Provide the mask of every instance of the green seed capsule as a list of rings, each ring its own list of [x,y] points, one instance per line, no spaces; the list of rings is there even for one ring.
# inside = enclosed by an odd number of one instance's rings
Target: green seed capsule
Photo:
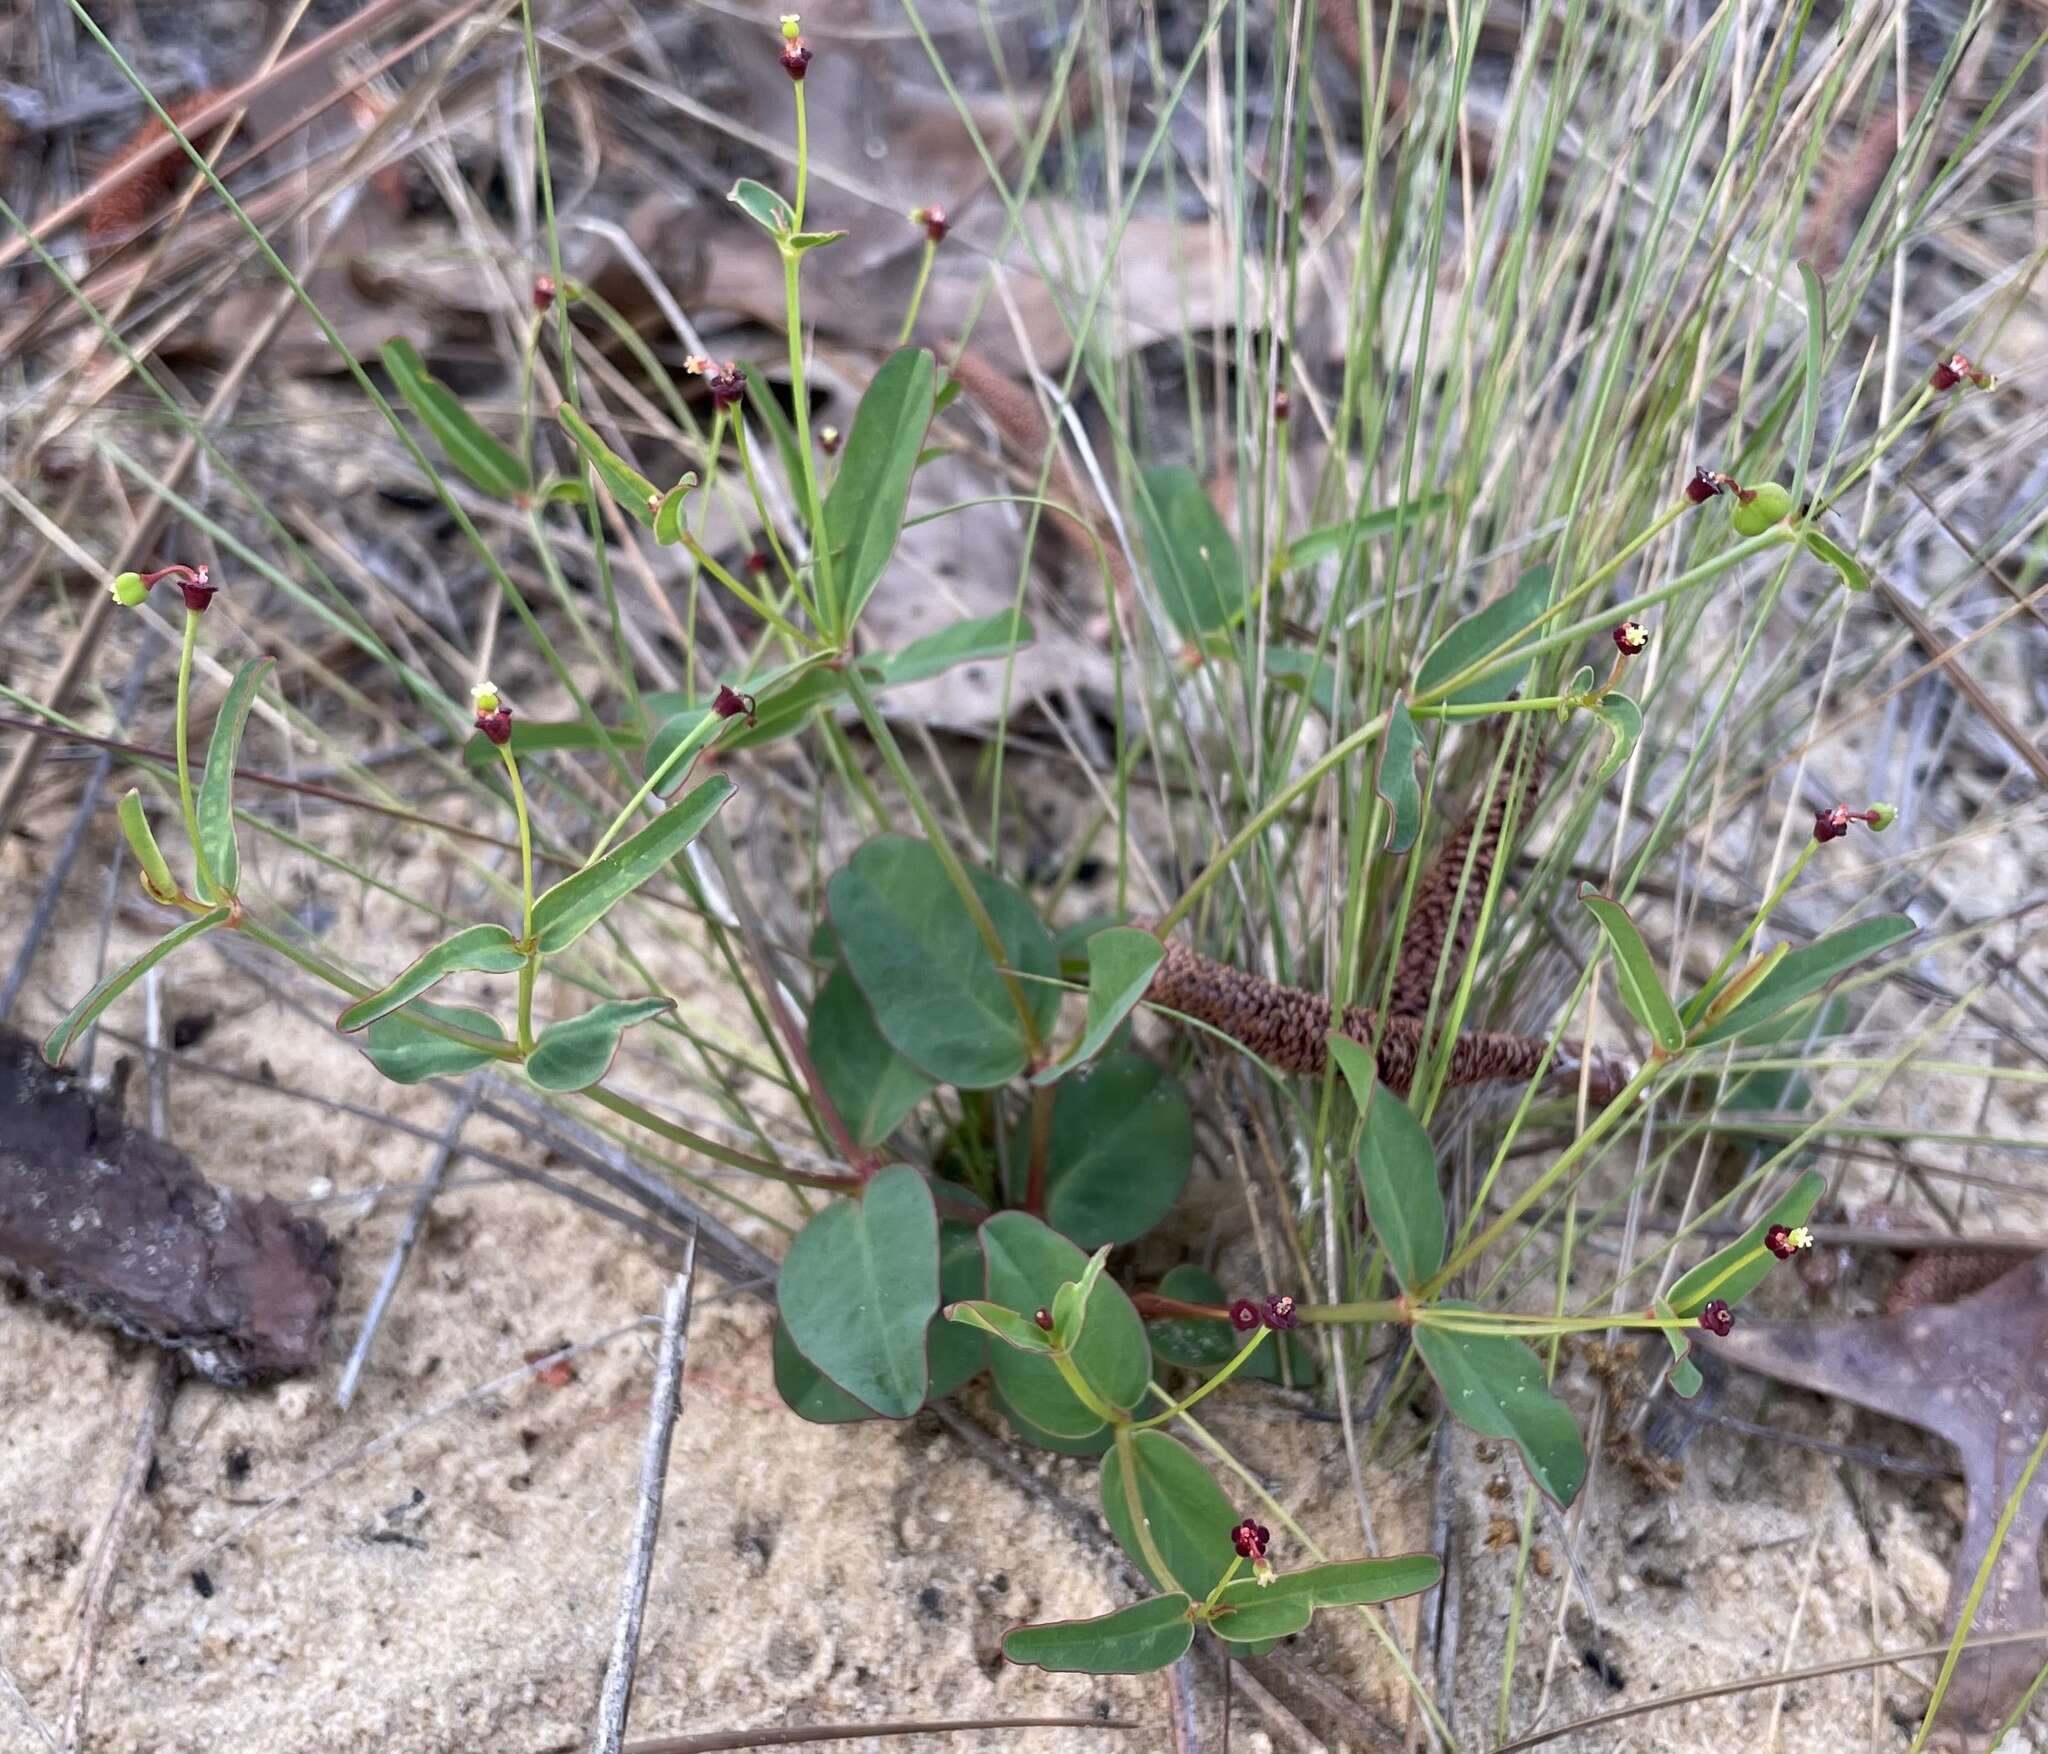
[[[1783,485],[1767,482],[1756,487],[1748,499],[1737,504],[1733,511],[1731,520],[1735,530],[1746,537],[1760,535],[1785,518],[1792,509],[1791,495]]]

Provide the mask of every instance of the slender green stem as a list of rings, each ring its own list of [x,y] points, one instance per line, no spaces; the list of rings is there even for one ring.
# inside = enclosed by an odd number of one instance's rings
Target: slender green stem
[[[808,143],[806,89],[804,81],[799,80],[794,83],[796,142],[797,149],[795,194],[792,205],[794,218],[793,230],[802,231],[806,201],[808,172]]]
[[[854,1174],[820,1174],[795,1170],[712,1140],[666,1119],[629,1098],[598,1086],[580,1092],[586,1099],[635,1124],[720,1163],[787,1184],[839,1192],[858,1192],[862,1180]]]
[[[1185,1399],[1176,1403],[1170,1401],[1165,1411],[1134,1424],[1133,1430],[1143,1430],[1167,1423],[1177,1418],[1223,1385],[1244,1365],[1250,1360],[1267,1338],[1267,1329],[1260,1327],[1234,1357]]]
[[[1327,1305],[1300,1305],[1297,1311],[1299,1319],[1307,1322],[1353,1324],[1409,1321],[1410,1313],[1403,1301],[1392,1299],[1341,1302]]]
[[[897,338],[898,347],[906,346],[912,333],[930,277],[938,246],[928,239],[925,245],[918,272]]]
[[[1220,1599],[1223,1592],[1237,1577],[1245,1562],[1242,1554],[1234,1557],[1229,1566],[1204,1601],[1203,1606],[1205,1610],[1213,1609]]]
[[[521,1057],[531,1056],[535,1043],[532,1020],[534,987],[541,956],[532,941],[534,934],[534,896],[532,835],[526,794],[516,759],[508,742],[496,747],[506,773],[516,815],[521,861],[522,943],[526,948],[526,958],[518,973],[517,1044]]]
[[[1066,1351],[1054,1350],[1048,1355],[1069,1388],[1088,1410],[1106,1424],[1115,1427],[1119,1441],[1124,1441],[1126,1429],[1134,1429],[1125,1413],[1109,1405],[1098,1395]]]
[[[1707,980],[1683,1009],[1683,1021],[1690,1028],[1711,1002],[1723,980],[1800,876],[1819,848],[1821,842],[1811,838],[1749,922],[1724,954]]]
[[[820,649],[820,639],[802,632],[740,582],[705,550],[693,533],[683,530],[682,543],[696,559],[698,563],[750,609],[802,649],[812,650]]]
[[[803,599],[797,571],[784,548],[774,519],[770,514],[756,474],[744,418],[736,412],[733,418],[733,430],[744,476],[760,525],[779,566],[792,587],[797,590],[814,622],[823,623],[816,606]]]
[[[1435,719],[1449,721],[1475,720],[1496,715],[1550,710],[1582,704],[1584,697],[1576,695],[1558,695],[1500,701],[1462,704],[1448,704],[1412,709],[1411,716],[1418,719]]]
[[[200,616],[188,607],[186,611],[176,690],[175,721],[175,755],[178,786],[183,816],[195,863],[197,887],[204,898],[219,894],[203,848],[191,779],[188,750],[190,685]]]

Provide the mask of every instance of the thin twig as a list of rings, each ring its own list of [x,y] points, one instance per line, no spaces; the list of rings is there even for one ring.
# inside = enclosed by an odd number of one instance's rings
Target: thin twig
[[[431,1208],[440,1191],[457,1150],[461,1134],[477,1107],[477,1086],[474,1078],[466,1082],[457,1100],[389,1258],[335,1392],[335,1404],[345,1411],[350,1405],[384,1315],[394,1297],[403,1271],[424,1229]]]
[[[35,1734],[50,1754],[62,1754],[59,1745],[50,1729],[36,1713],[4,1664],[0,1664],[0,1694],[11,1703],[22,1720]]]
[[[687,1352],[687,1330],[694,1273],[695,1239],[693,1235],[683,1263],[667,1292],[655,1381],[642,1460],[639,1505],[611,1653],[601,1691],[597,1729],[592,1742],[592,1754],[620,1754],[633,1689],[646,1602],[660,1522],[674,1426],[678,1417],[681,1384]],[[746,1742],[727,1742],[725,1746],[746,1746]]]
[[[126,1465],[104,1527],[86,1591],[84,1615],[73,1663],[62,1743],[65,1754],[76,1754],[83,1746],[91,1684],[110,1605],[112,1589],[134,1509],[165,1428],[183,1369],[178,1355],[166,1353],[157,1361]]]

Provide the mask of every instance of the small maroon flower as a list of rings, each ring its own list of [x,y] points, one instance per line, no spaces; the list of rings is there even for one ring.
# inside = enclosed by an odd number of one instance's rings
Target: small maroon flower
[[[758,709],[754,696],[734,690],[730,686],[721,684],[714,699],[712,711],[723,720],[743,716],[752,724]]]
[[[1291,395],[1285,386],[1275,389],[1273,400],[1273,418],[1279,422],[1286,422],[1291,416]]]
[[[783,68],[793,82],[801,82],[805,79],[808,67],[812,59],[812,52],[800,36],[785,42],[780,58]]]
[[[686,369],[703,378],[716,410],[730,409],[745,398],[746,376],[743,368],[734,362],[719,363],[700,355],[692,355],[685,361]]]
[[[509,744],[512,734],[513,711],[508,705],[500,704],[494,710],[487,712],[479,711],[475,721],[477,729],[495,746],[503,747]]]
[[[840,429],[833,425],[827,424],[819,429],[818,438],[821,449],[828,458],[836,455],[840,448],[842,439]]]
[[[1229,1315],[1233,1328],[1240,1333],[1247,1333],[1261,1326],[1262,1317],[1259,1307],[1250,1299],[1241,1298],[1231,1303]]]
[[[1646,626],[1638,620],[1630,619],[1617,625],[1612,631],[1612,638],[1619,651],[1627,658],[1639,655],[1646,650],[1650,640],[1650,633]]]
[[[196,570],[195,576],[178,580],[186,609],[193,614],[204,613],[218,589],[207,582],[207,568],[203,566]]]
[[[1838,804],[1830,809],[1823,810],[1816,813],[1813,837],[1816,842],[1824,843],[1847,834],[1852,817],[1846,806]]]
[[[1035,1310],[1032,1318],[1035,1324],[1041,1331],[1051,1332],[1055,1323],[1049,1309],[1041,1307]]]
[[[1702,465],[1696,468],[1685,489],[1687,499],[1694,504],[1700,504],[1724,491],[1725,478]]]
[[[1290,1294],[1275,1294],[1267,1298],[1263,1312],[1263,1321],[1268,1328],[1278,1331],[1292,1330],[1298,1326],[1298,1315],[1296,1301]]]
[[[550,310],[556,298],[557,284],[551,275],[541,274],[534,277],[531,290],[531,300],[534,311],[539,314],[544,314]]]
[[[746,569],[750,576],[756,578],[765,577],[770,568],[771,558],[766,551],[756,550],[749,553],[745,563]]]
[[[1734,1319],[1730,1306],[1723,1300],[1716,1299],[1708,1302],[1699,1312],[1698,1321],[1700,1328],[1719,1337],[1726,1337],[1732,1330]]]
[[[1781,1260],[1789,1259],[1799,1251],[1790,1239],[1791,1232],[1789,1227],[1780,1224],[1769,1227],[1763,1243],[1771,1254]]]
[[[1265,1559],[1270,1541],[1270,1530],[1247,1517],[1231,1531],[1234,1549],[1240,1558],[1258,1560]]]
[[[911,223],[923,227],[928,244],[936,246],[943,242],[952,227],[943,205],[933,204],[912,210],[909,217]]]

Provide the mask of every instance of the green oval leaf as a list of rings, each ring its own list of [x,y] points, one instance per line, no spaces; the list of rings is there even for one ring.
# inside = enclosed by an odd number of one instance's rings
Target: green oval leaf
[[[1632,699],[1622,694],[1610,693],[1594,703],[1592,709],[1610,734],[1611,745],[1596,774],[1596,784],[1603,784],[1620,770],[1633,753],[1641,736],[1643,721],[1640,709]]]
[[[1164,945],[1152,933],[1133,927],[1112,927],[1093,934],[1087,942],[1089,988],[1084,1033],[1065,1059],[1034,1074],[1032,1082],[1045,1085],[1099,1054],[1126,1015],[1138,1004],[1164,956]]]
[[[1234,624],[1244,613],[1250,597],[1238,548],[1197,475],[1184,466],[1164,466],[1143,470],[1135,506],[1156,586],[1168,618],[1189,641]]]
[[[1413,762],[1420,741],[1405,701],[1397,694],[1391,703],[1375,780],[1375,791],[1389,808],[1389,824],[1384,850],[1391,855],[1404,854],[1414,846],[1421,820],[1421,796]]]
[[[1696,1317],[1710,1299],[1733,1304],[1752,1291],[1768,1276],[1776,1260],[1764,1247],[1764,1237],[1773,1226],[1796,1227],[1806,1222],[1826,1186],[1819,1172],[1807,1171],[1737,1240],[1697,1265],[1672,1284],[1663,1300],[1680,1320]]]
[[[1062,1284],[1080,1281],[1088,1262],[1079,1249],[1037,1219],[1021,1212],[1000,1212],[980,1226],[980,1243],[986,1266],[986,1297],[1029,1319],[1038,1308],[1049,1308]],[[1120,1287],[1104,1281],[1091,1300],[1089,1321],[1073,1356],[1077,1367],[1102,1402],[1123,1409],[1134,1408],[1145,1393],[1150,1359],[1142,1322]],[[1077,1399],[1052,1362],[1000,1347],[990,1357],[994,1380],[1005,1401],[1030,1425],[1052,1437],[1073,1440],[1093,1438],[1104,1429],[1104,1422]]]
[[[571,405],[565,401],[557,404],[556,419],[617,502],[642,525],[652,528],[660,492],[650,479],[636,471],[606,444]]]
[[[524,1066],[528,1077],[539,1088],[561,1093],[583,1090],[600,1081],[609,1070],[625,1030],[674,1008],[674,1000],[658,997],[605,1002],[580,1015],[556,1022],[541,1031]]]
[[[1414,1346],[1439,1387],[1449,1414],[1481,1435],[1508,1439],[1517,1445],[1537,1486],[1561,1505],[1569,1505],[1583,1482],[1587,1464],[1583,1442],[1570,1409],[1546,1385],[1543,1366],[1534,1352],[1522,1342],[1504,1336],[1452,1332],[1418,1323],[1413,1329]],[[1468,1304],[1445,1301],[1431,1307],[1447,1311],[1471,1309]]]
[[[826,901],[846,965],[866,997],[878,1028],[899,1053],[940,1082],[970,1089],[995,1087],[1020,1074],[1028,1059],[1028,1042],[1006,985],[936,851],[925,841],[890,835],[868,842],[829,882]],[[1058,972],[1050,941],[1033,908],[1013,887],[991,874],[970,870],[969,879],[1020,977],[1052,977]],[[1060,1000],[1057,986],[1026,978],[1022,985],[1041,1034],[1049,1029]]]
[[[1061,1454],[1077,1456],[1099,1456],[1108,1451],[1113,1441],[1109,1426],[1100,1425],[1090,1434],[1075,1439],[1048,1432],[1020,1414],[1004,1395],[998,1378],[991,1385],[992,1399],[1004,1419],[1021,1440],[1035,1447]]]
[[[1699,1032],[1694,1045],[1706,1046],[1740,1036],[1817,991],[1851,966],[1913,934],[1918,929],[1910,917],[1903,914],[1886,914],[1864,920],[1787,953],[1742,1002],[1717,1023]]]
[[[927,1402],[950,1395],[986,1368],[990,1348],[983,1334],[972,1327],[934,1319],[928,1332],[929,1385]],[[983,1287],[984,1269],[977,1226],[943,1218],[940,1227],[940,1295],[942,1304],[978,1297]]]
[[[1203,1464],[1181,1443],[1159,1430],[1133,1432],[1127,1443],[1118,1443],[1105,1459],[1100,1476],[1101,1507],[1118,1545],[1156,1588],[1181,1590],[1202,1601],[1228,1571],[1235,1557],[1231,1533],[1240,1516]],[[1147,1550],[1147,1539],[1167,1575],[1160,1575]]]
[[[1186,1596],[1176,1594],[1155,1598],[1091,1619],[1043,1623],[1012,1628],[1002,1639],[1002,1649],[1011,1662],[1052,1671],[1096,1674],[1143,1673],[1168,1667],[1186,1653],[1193,1640],[1192,1604]]]
[[[275,660],[265,655],[243,663],[232,680],[215,722],[196,804],[201,849],[219,895],[232,895],[239,880],[239,853],[233,810],[233,781],[244,729],[262,679]]]
[[[1243,1342],[1226,1319],[1216,1318],[1175,1317],[1146,1324],[1155,1354],[1161,1362],[1207,1371],[1220,1367],[1239,1351]],[[1238,1373],[1241,1378],[1280,1383],[1287,1380],[1297,1387],[1313,1386],[1317,1378],[1316,1361],[1296,1330],[1275,1336],[1285,1346],[1287,1375],[1283,1377],[1280,1347],[1270,1341],[1255,1351]],[[1168,1271],[1159,1284],[1160,1295],[1188,1303],[1221,1306],[1229,1302],[1220,1283],[1201,1267],[1187,1262]]]
[[[123,834],[138,862],[145,891],[154,899],[167,904],[175,903],[180,890],[150,827],[138,789],[131,788],[118,802],[117,814]]]
[[[924,1402],[928,1389],[927,1330],[939,1304],[940,1230],[930,1190],[918,1171],[900,1164],[880,1172],[868,1182],[858,1199],[838,1200],[810,1219],[792,1243],[778,1280],[777,1295],[782,1318],[800,1353],[839,1387],[885,1418],[906,1419]]]
[[[1445,1261],[1448,1222],[1433,1148],[1425,1130],[1404,1101],[1381,1085],[1370,1096],[1357,1156],[1370,1221],[1403,1289],[1412,1291],[1435,1274]]]
[[[1685,1044],[1685,1031],[1675,1008],[1662,986],[1651,954],[1626,911],[1614,900],[1582,886],[1579,898],[1595,916],[1612,953],[1619,990],[1627,1009],[1662,1051],[1675,1054]]]
[[[782,1400],[798,1417],[812,1423],[835,1424],[874,1420],[879,1416],[837,1387],[800,1353],[780,1318],[773,1327],[772,1364],[775,1387]]]
[[[807,1033],[808,1051],[823,1087],[858,1145],[873,1146],[890,1136],[937,1082],[895,1051],[876,1026],[866,999],[845,967],[835,967],[822,984],[812,1007]]]
[[[824,536],[832,554],[830,576],[838,606],[826,612],[842,636],[849,635],[894,550],[902,528],[910,484],[933,411],[935,369],[932,354],[920,348],[903,348],[885,361],[857,406],[840,465],[823,505]]]
[[[1366,541],[1392,532],[1403,521],[1411,531],[1449,506],[1451,495],[1437,491],[1403,504],[1373,509],[1349,520],[1310,530],[1292,540],[1274,563],[1276,572],[1290,571],[1341,556],[1352,543]]]
[[[789,236],[794,229],[795,217],[791,204],[777,192],[751,178],[740,178],[728,193],[728,199],[764,229],[779,239]]]
[[[1269,1588],[1274,1593],[1303,1596],[1316,1608],[1370,1605],[1414,1595],[1435,1587],[1443,1580],[1442,1562],[1432,1554],[1414,1553],[1359,1560],[1328,1562],[1277,1575]]]
[[[883,687],[901,686],[930,678],[964,663],[997,661],[1034,642],[1036,632],[1031,622],[1020,614],[1006,611],[992,616],[958,621],[932,634],[909,643],[896,653],[880,655],[869,660],[880,669]]]
[[[61,1020],[46,1039],[44,1053],[49,1064],[58,1065],[80,1033],[90,1026],[115,999],[176,950],[228,920],[231,909],[222,905],[173,929],[134,959],[96,984]]]
[[[398,392],[432,433],[451,464],[482,492],[510,501],[529,494],[533,483],[526,467],[472,418],[447,386],[430,374],[412,343],[401,338],[386,342],[379,355]]]
[[[1192,1163],[1192,1122],[1187,1102],[1177,1082],[1144,1056],[1115,1053],[1061,1081],[1054,1096],[1047,1164],[1045,1217],[1051,1226],[1085,1249],[1134,1240],[1164,1219],[1184,1189]],[[1022,1200],[1028,1188],[1029,1122],[1014,1131],[1008,1159],[1008,1190],[1013,1203]]]
[[[505,1033],[491,1015],[475,1008],[446,1006],[418,999],[405,1011],[387,1015],[370,1025],[362,1049],[380,1073],[397,1084],[415,1084],[437,1076],[453,1076],[472,1070],[500,1057],[485,1049],[438,1034],[413,1020],[422,1014],[448,1026],[503,1042]]]
[[[667,866],[706,826],[735,790],[730,777],[713,775],[653,821],[599,859],[551,887],[536,899],[533,914],[534,935],[541,952],[552,955],[566,948],[599,921],[616,904]]]
[[[785,241],[793,254],[802,255],[816,248],[826,246],[842,239],[849,235],[844,229],[824,232],[791,232]]]
[[[1272,1587],[1262,1586],[1254,1577],[1235,1580],[1222,1591],[1209,1624],[1218,1637],[1234,1643],[1249,1643],[1285,1637],[1304,1631],[1313,1616],[1313,1605],[1305,1596],[1289,1593],[1275,1594]]]
[[[394,1012],[448,976],[458,972],[515,973],[526,960],[509,930],[494,924],[481,924],[464,929],[429,949],[384,987],[342,1010],[335,1025],[343,1033],[355,1032]]]
[[[1539,632],[1533,625],[1548,605],[1551,573],[1546,565],[1525,570],[1511,591],[1453,626],[1431,647],[1418,668],[1412,696],[1423,697],[1474,664],[1508,650]],[[1431,704],[1460,705],[1507,698],[1527,673],[1529,659],[1478,677]]]

